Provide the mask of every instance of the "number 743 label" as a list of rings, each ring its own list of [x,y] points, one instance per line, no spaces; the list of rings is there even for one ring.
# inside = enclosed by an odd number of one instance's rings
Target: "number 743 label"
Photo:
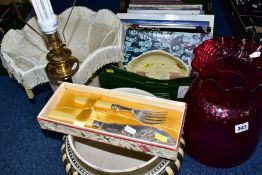
[[[250,123],[246,122],[241,124],[235,125],[235,133],[240,133],[248,130],[249,128],[249,124]]]

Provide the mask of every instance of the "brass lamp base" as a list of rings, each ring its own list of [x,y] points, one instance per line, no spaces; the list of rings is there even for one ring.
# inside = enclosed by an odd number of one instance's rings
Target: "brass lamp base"
[[[60,47],[52,49],[47,55],[47,57],[46,57],[49,62],[46,67],[45,69],[48,77],[50,79],[50,83],[53,85],[57,86],[62,83],[61,82],[70,80],[72,76],[76,73],[79,67],[79,62],[76,58],[71,55],[72,54],[71,50],[65,47],[65,45],[61,45]]]
[[[51,50],[55,48],[59,48],[62,44],[62,42],[57,32],[56,32],[52,34],[47,34],[45,35],[46,37],[45,36],[46,40],[45,38],[47,48],[49,49],[47,50]]]

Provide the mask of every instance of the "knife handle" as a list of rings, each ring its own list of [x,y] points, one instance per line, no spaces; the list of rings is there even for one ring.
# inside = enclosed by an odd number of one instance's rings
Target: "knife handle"
[[[108,109],[112,109],[112,103],[107,102],[99,100],[95,103],[95,106],[93,107],[99,108]]]
[[[48,113],[48,118],[50,119],[59,121],[68,123],[72,124],[75,120],[77,116],[77,115],[69,113],[59,111],[55,110],[53,110]]]
[[[88,98],[83,96],[78,96],[74,97],[74,103],[82,106],[86,105],[88,101]]]

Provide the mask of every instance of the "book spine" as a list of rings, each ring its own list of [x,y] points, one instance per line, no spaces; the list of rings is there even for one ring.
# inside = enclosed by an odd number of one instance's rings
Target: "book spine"
[[[162,3],[169,2],[183,2],[183,0],[130,0],[130,3],[136,3],[143,2],[147,3],[154,2],[160,2],[158,3],[164,2]]]
[[[162,0],[164,1],[157,0],[153,0],[149,1],[145,0],[131,0],[130,3],[131,4],[183,4],[183,1],[179,0]]]
[[[198,26],[205,27],[209,27],[209,22],[205,21],[192,21],[174,20],[150,20],[132,19],[121,19],[122,22],[129,24],[135,24],[141,26],[139,25],[151,26],[149,25],[156,26],[168,26],[169,28],[178,26],[191,27]]]
[[[142,8],[147,9],[197,9],[201,10],[203,9],[203,5],[201,4],[129,4],[129,8],[131,9],[135,8],[133,9],[144,9]]]
[[[168,31],[179,32],[196,33],[202,33],[209,34],[211,32],[211,28],[209,27],[196,26],[184,25],[176,25],[170,26],[166,25],[142,25],[132,24],[131,23],[130,28],[135,30],[152,31]]]
[[[201,10],[141,10],[133,9],[129,9],[128,8],[127,13],[134,14],[171,14],[190,15],[199,14],[203,14],[203,11]]]

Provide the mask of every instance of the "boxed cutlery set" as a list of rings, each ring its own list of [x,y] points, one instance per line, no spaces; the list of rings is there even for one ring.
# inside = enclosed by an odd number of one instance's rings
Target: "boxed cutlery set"
[[[177,154],[181,137],[185,114],[186,104],[182,102],[178,102],[159,98],[140,95],[136,95],[129,93],[95,87],[80,85],[69,83],[63,83],[57,90],[39,114],[38,120],[42,128],[89,139],[99,142],[107,143],[113,145],[170,159],[176,159]]]

